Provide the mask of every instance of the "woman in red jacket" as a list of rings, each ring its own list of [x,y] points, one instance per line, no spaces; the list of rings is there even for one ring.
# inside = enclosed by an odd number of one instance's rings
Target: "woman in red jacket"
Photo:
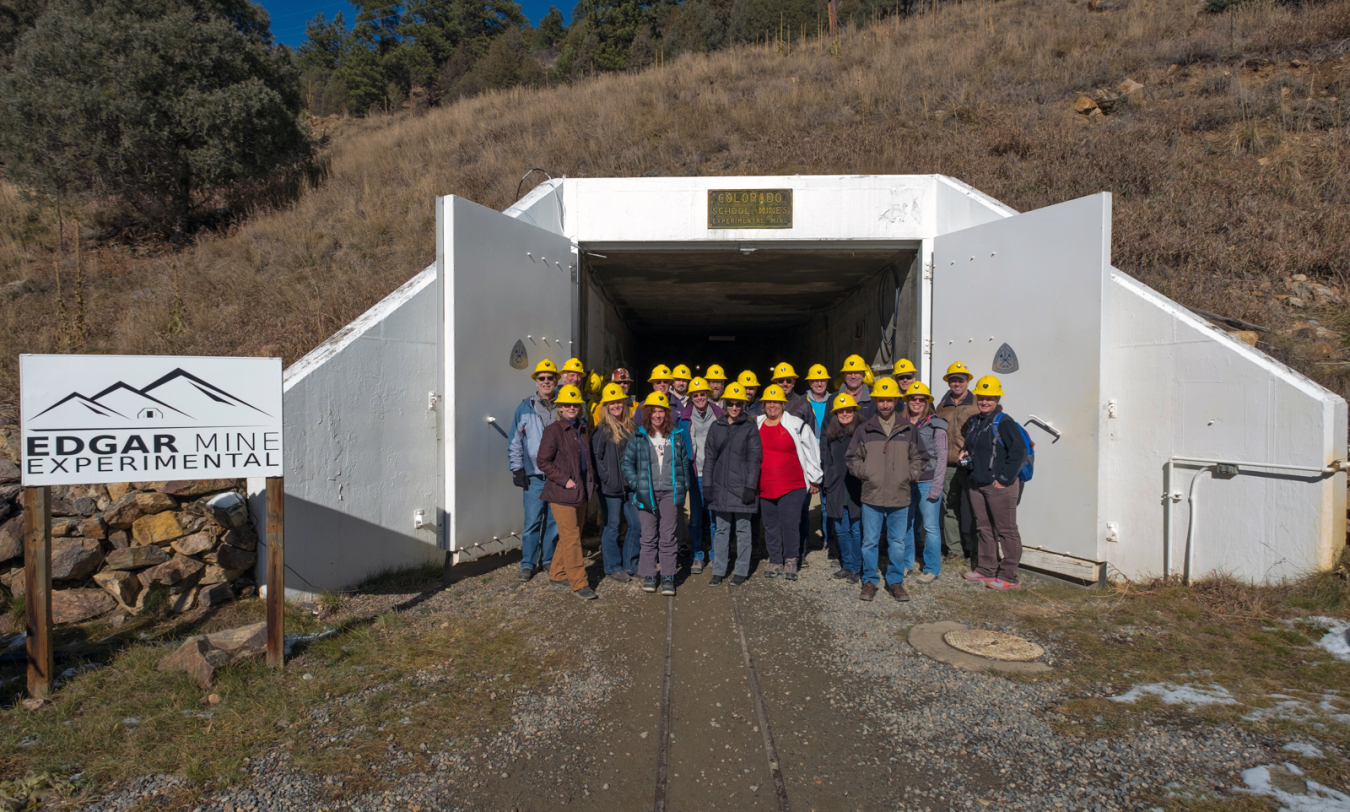
[[[555,400],[559,418],[544,430],[536,460],[538,467],[546,476],[541,498],[550,505],[559,533],[549,577],[551,583],[560,587],[570,587],[578,597],[588,600],[598,597],[590,587],[585,569],[581,544],[581,531],[585,518],[585,508],[595,488],[595,478],[589,438],[585,423],[580,419],[583,402],[580,391],[575,385],[564,385]]]

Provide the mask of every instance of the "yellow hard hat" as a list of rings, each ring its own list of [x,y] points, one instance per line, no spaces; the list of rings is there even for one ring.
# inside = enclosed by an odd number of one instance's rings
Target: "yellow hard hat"
[[[649,382],[668,380],[673,380],[673,374],[670,368],[664,365],[657,365],[653,370],[649,378]]]
[[[841,368],[841,372],[868,372],[870,371],[864,359],[860,356],[855,354],[848,357]]]
[[[864,383],[869,386],[873,385],[875,383],[876,379],[871,369],[869,367],[864,373]]]
[[[579,358],[570,358],[563,366],[561,370],[563,372],[572,372],[584,374],[585,372],[584,366],[582,362]]]
[[[653,392],[647,396],[643,404],[644,407],[659,407],[668,410],[670,409],[669,400],[666,394],[659,392]]]
[[[671,377],[676,380],[691,380],[693,376],[689,366],[681,364],[674,367]]]
[[[976,383],[975,388],[975,396],[996,396],[1000,397],[1005,395],[998,378],[992,375],[982,376]]]
[[[739,401],[743,402],[748,400],[747,394],[743,385],[737,382],[733,382],[726,387],[722,399],[727,400]]]
[[[968,379],[973,378],[973,375],[966,365],[960,361],[956,361],[949,366],[943,380],[948,381],[954,375],[964,375]]]
[[[907,359],[903,358],[894,366],[893,375],[898,376],[906,374],[917,375],[917,370],[913,363]]]
[[[604,386],[604,379],[599,373],[593,370],[587,377],[587,390],[588,394],[593,395],[600,394]]]
[[[532,374],[531,378],[536,378],[540,374],[546,372],[557,376],[558,370],[554,362],[548,359],[544,359],[539,362]]]
[[[905,399],[917,395],[924,396],[930,403],[934,399],[928,386],[920,381],[913,381],[904,392]]]
[[[570,404],[583,404],[583,400],[579,388],[574,385],[569,384],[561,387],[555,401],[557,405]]]
[[[623,389],[618,383],[610,383],[604,387],[600,402],[601,406],[612,402],[623,401],[627,400],[628,396],[624,393]]]
[[[746,370],[739,374],[737,381],[743,386],[748,387],[754,387],[758,388],[760,384],[756,375],[753,371]]]
[[[885,377],[876,381],[871,390],[871,395],[874,399],[879,397],[886,398],[899,398],[901,395],[898,385],[892,378]]]
[[[772,379],[777,380],[787,378],[792,378],[794,379],[798,377],[793,367],[788,362],[782,362],[775,367],[772,373]]]
[[[833,399],[832,412],[847,408],[858,408],[858,405],[854,398],[845,392],[841,392]]]
[[[701,392],[711,392],[711,388],[707,380],[701,377],[694,377],[687,391],[688,395],[692,395]]]
[[[825,366],[821,364],[816,364],[811,366],[805,378],[806,381],[823,380],[829,380],[830,376]]]
[[[764,391],[759,400],[762,402],[776,402],[787,403],[787,398],[781,386],[774,384],[770,384]]]
[[[713,364],[709,366],[705,375],[705,379],[709,381],[718,380],[723,381],[728,380],[723,369],[720,365]]]

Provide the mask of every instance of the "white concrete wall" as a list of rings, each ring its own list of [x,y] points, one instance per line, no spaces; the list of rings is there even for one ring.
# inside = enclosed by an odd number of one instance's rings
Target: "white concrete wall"
[[[1107,418],[1104,470],[1107,483],[1104,519],[1119,526],[1119,542],[1103,542],[1101,557],[1118,573],[1136,579],[1164,573],[1164,468],[1170,456],[1319,467],[1346,457],[1346,403],[1340,397],[1230,336],[1123,273],[1113,271],[1106,353],[1108,373],[1103,396],[1116,416]],[[1193,576],[1224,572],[1245,580],[1271,582],[1330,567],[1345,540],[1345,473],[1325,477],[1252,468],[1231,479],[1214,479],[1209,473],[1198,483]],[[1185,497],[1198,467],[1179,467],[1171,490],[1184,495],[1174,506],[1174,575],[1181,572],[1189,511]]]
[[[439,527],[441,453],[437,411],[428,410],[428,393],[440,392],[438,348],[441,337],[441,292],[434,265],[419,274],[285,371],[283,383],[286,448],[286,549],[288,594],[347,588],[380,571],[444,561],[437,531],[414,528],[413,513],[420,508]],[[264,481],[250,480],[250,505],[265,541]],[[262,581],[266,572],[266,544],[259,546],[258,575]]]

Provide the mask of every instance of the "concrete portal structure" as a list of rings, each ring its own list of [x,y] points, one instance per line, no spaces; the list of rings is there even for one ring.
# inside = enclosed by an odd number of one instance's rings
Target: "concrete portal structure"
[[[1081,579],[1223,572],[1254,581],[1274,581],[1330,566],[1345,540],[1346,402],[1110,266],[1111,197],[1104,193],[1021,215],[954,179],[940,176],[788,176],[549,180],[502,213],[453,196],[437,200],[438,261],[286,371],[288,562],[298,591],[343,588],[384,569],[470,559],[520,547],[521,499],[507,469],[507,438],[515,406],[533,389],[529,371],[544,357],[560,363],[575,355],[596,370],[628,365],[640,380],[656,362],[766,371],[778,360],[837,369],[848,354],[859,353],[879,367],[909,357],[937,392],[947,364],[961,359],[977,374],[1000,374],[1007,412],[1025,424],[1036,446],[1035,478],[1027,486],[1020,513],[1027,565]],[[710,209],[719,192],[790,192],[771,220],[723,229]]]

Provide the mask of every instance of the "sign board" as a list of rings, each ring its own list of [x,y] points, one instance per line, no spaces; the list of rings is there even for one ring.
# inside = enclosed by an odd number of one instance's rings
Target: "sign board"
[[[117,482],[282,476],[282,362],[276,358],[43,355],[20,356],[22,483],[26,487]]]
[[[793,193],[791,189],[747,189],[743,190],[708,190],[708,229],[761,229],[793,227]]]

